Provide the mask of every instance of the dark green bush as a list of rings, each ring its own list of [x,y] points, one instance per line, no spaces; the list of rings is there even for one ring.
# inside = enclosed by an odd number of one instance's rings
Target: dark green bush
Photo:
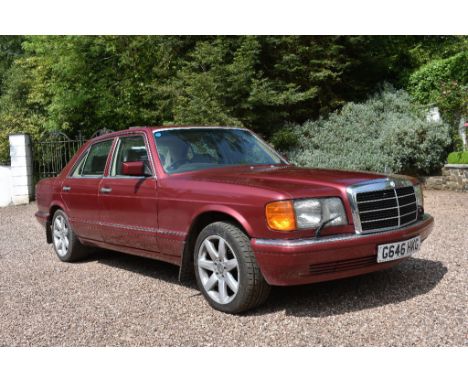
[[[448,163],[451,164],[468,164],[468,151],[463,151],[461,152],[451,152],[448,156]]]
[[[451,142],[448,125],[442,122],[427,121],[425,110],[415,107],[408,93],[388,87],[364,103],[347,103],[340,112],[332,113],[328,118],[315,121],[309,121],[301,125],[291,125],[286,127],[281,137],[293,135],[297,142],[288,152],[288,156],[291,161],[302,166],[337,168],[413,174],[429,174],[439,169],[445,163],[448,148]]]

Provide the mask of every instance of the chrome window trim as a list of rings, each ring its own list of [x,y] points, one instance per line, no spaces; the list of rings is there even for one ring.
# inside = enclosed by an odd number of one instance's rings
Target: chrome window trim
[[[90,149],[92,145],[90,145],[86,150],[86,151],[82,153],[82,154],[79,158],[75,163],[74,165],[67,175],[67,178],[82,178],[82,176],[80,175],[73,176],[73,174],[77,168],[79,166],[80,166],[82,161],[84,161],[83,164],[87,159],[87,157],[90,151]]]
[[[363,235],[371,234],[377,232],[389,231],[405,227],[415,222],[412,221],[403,225],[400,224],[401,220],[398,197],[396,190],[396,188],[408,187],[410,186],[415,187],[412,181],[405,177],[401,177],[397,175],[393,175],[388,177],[357,183],[347,187],[346,191],[350,205],[356,234]],[[398,210],[398,227],[389,227],[372,230],[367,230],[363,233],[357,202],[357,194],[359,193],[377,191],[381,191],[383,190],[393,190],[397,204]]]
[[[104,179],[125,179],[129,180],[136,179],[153,179],[156,177],[152,176],[127,176],[123,175],[115,176],[110,176],[109,175],[101,177]]]
[[[136,132],[128,132],[124,134],[116,136],[116,140],[115,144],[113,148],[108,174],[103,177],[105,179],[157,179],[154,162],[151,151],[148,138],[146,133],[142,132],[134,131]],[[130,176],[120,175],[112,176],[111,173],[114,160],[116,156],[117,151],[119,143],[120,143],[121,139],[131,137],[133,136],[143,136],[144,141],[148,156],[148,160],[150,163],[152,175],[150,176]]]
[[[185,130],[204,129],[213,129],[234,130],[242,130],[249,131],[249,129],[245,128],[237,127],[219,126],[183,126],[179,127],[175,126],[177,127],[171,127],[155,128],[151,131],[154,136],[154,133],[163,131],[174,130]]]
[[[111,146],[109,150],[108,155],[106,159],[106,165],[110,155],[113,148],[113,142],[115,137],[111,138],[103,139],[96,142],[91,143],[90,145],[82,155],[72,168],[72,170],[68,173],[66,178],[73,179],[84,179],[88,178],[92,179],[97,178],[103,178],[105,173],[106,168],[104,168],[104,173],[101,175],[82,175],[74,176],[72,175],[76,168],[79,162],[83,159],[85,165],[92,147],[97,144],[99,144],[107,141],[111,141]]]

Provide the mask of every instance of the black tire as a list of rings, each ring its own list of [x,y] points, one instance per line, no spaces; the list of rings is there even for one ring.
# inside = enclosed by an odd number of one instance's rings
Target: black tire
[[[85,258],[88,254],[87,248],[80,243],[78,238],[71,228],[68,218],[64,211],[59,209],[55,213],[52,219],[50,230],[51,229],[52,244],[59,259],[64,262],[74,262]],[[62,233],[57,236],[56,226],[59,227],[58,222],[64,222],[67,228],[67,233],[60,232]],[[68,238],[68,245],[65,250],[59,245],[63,238]]]
[[[255,256],[250,245],[250,241],[247,235],[241,230],[233,224],[226,222],[215,222],[205,227],[200,233],[195,244],[194,265],[197,284],[199,289],[212,307],[223,312],[234,314],[243,312],[256,307],[265,302],[269,295],[271,287],[266,282],[257,264]],[[221,270],[215,267],[213,271],[199,268],[199,263],[203,262],[208,253],[205,246],[206,240],[217,240],[217,236],[225,240],[226,252],[225,258],[231,257],[231,260],[236,259],[238,264],[233,271],[237,277],[237,292],[227,289],[232,294],[226,299],[226,303],[221,303],[215,299],[220,297],[220,291],[216,297],[216,290],[210,290],[211,297],[202,282],[202,277],[207,283],[207,277],[210,276],[221,278],[224,280],[226,274]],[[220,278],[215,283],[219,291],[220,289]],[[205,247],[201,250],[202,243]]]

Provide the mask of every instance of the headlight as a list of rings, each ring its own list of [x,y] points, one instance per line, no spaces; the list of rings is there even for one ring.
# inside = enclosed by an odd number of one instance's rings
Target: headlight
[[[328,224],[334,226],[347,224],[347,220],[344,208],[340,198],[334,197],[329,198],[323,198],[305,199],[293,201],[281,201],[269,203],[266,207],[266,218],[268,226],[273,230],[289,231],[297,229],[312,228],[317,228],[325,222],[330,221]]]
[[[334,197],[330,198],[308,199],[295,201],[294,206],[298,228],[317,228],[324,222],[331,220],[328,225],[334,226],[347,224],[347,220],[343,205],[340,198]]]
[[[419,184],[414,186],[415,195],[416,199],[416,202],[418,206],[424,207],[424,201],[422,189],[421,184],[420,186]]]

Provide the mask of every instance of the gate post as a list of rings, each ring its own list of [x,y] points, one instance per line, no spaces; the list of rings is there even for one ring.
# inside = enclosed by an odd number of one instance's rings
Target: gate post
[[[12,186],[12,202],[16,205],[29,203],[34,193],[33,186],[32,155],[31,140],[29,134],[13,134],[9,136],[11,164]]]

